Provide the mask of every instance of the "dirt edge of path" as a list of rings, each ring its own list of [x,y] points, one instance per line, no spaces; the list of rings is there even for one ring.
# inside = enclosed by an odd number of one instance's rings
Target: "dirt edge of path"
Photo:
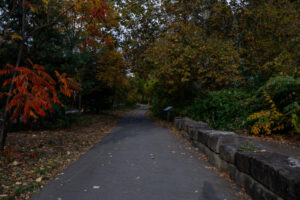
[[[103,138],[109,134],[117,125],[120,119],[131,110],[118,110],[95,115],[86,115],[87,120],[90,120],[87,126],[78,125],[74,125],[66,129],[42,131],[30,131],[14,133],[10,133],[7,141],[7,145],[5,155],[0,157],[0,200],[14,200],[29,199],[35,193],[39,191],[50,181],[65,170],[69,166],[76,161],[85,153]]]

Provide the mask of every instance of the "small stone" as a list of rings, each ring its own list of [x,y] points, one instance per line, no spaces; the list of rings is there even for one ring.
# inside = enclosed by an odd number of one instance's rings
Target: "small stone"
[[[100,189],[100,186],[93,186],[93,189]]]

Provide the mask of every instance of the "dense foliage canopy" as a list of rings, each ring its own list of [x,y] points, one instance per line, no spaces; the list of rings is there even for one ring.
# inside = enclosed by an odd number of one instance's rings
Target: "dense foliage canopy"
[[[300,112],[299,101],[300,87],[299,82],[300,46],[300,17],[299,13],[300,5],[299,1],[283,0],[244,0],[240,1],[212,0],[206,0],[150,1],[134,1],[126,0],[119,4],[123,15],[121,22],[126,25],[123,44],[130,60],[132,69],[144,84],[143,94],[148,97],[147,102],[152,102],[152,110],[156,115],[164,116],[163,108],[170,105],[175,106],[174,115],[187,115],[195,119],[206,121],[216,128],[229,129],[248,129],[254,134],[268,134],[277,133],[282,134],[299,132],[299,116]],[[126,10],[123,6],[126,1]]]
[[[185,114],[193,118],[209,122],[212,126],[225,129],[248,129],[254,134],[295,133],[300,131],[300,85],[299,81],[300,45],[300,2],[292,0],[179,0],[175,1],[153,0],[106,0],[1,0],[0,5],[0,58],[1,74],[0,112],[3,117],[1,140],[5,140],[9,119],[18,119],[22,114],[25,121],[34,122],[38,116],[53,116],[57,119],[65,117],[65,110],[75,108],[84,111],[99,111],[119,105],[140,102],[151,104],[153,112],[157,115],[163,116],[163,108],[170,105],[174,106],[174,115]]]

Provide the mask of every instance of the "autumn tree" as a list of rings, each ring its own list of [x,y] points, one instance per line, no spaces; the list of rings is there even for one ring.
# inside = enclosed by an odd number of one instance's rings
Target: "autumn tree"
[[[299,7],[297,7],[297,1],[293,1],[285,0],[281,1],[273,0],[262,1],[254,0],[249,1],[245,0],[234,4],[236,12],[235,12],[237,23],[236,30],[237,44],[240,49],[240,54],[243,59],[243,68],[248,79],[255,80],[258,86],[266,81],[271,77],[281,74],[282,75],[299,76],[299,35],[300,31],[299,20]]]
[[[133,63],[135,71],[139,72],[138,69],[147,74],[148,78],[155,80],[155,85],[152,92],[156,98],[157,103],[162,107],[168,104],[181,107],[192,101],[200,89],[203,92],[222,88],[238,84],[243,79],[239,76],[242,70],[239,67],[240,58],[237,50],[234,45],[234,37],[232,34],[232,21],[233,15],[229,6],[225,1],[182,1],[172,2],[163,2],[161,10],[164,14],[164,19],[160,21],[161,25],[164,29],[158,29],[160,33],[158,38],[153,38],[152,43],[148,44],[148,48],[141,51],[138,58],[134,59]]]
[[[7,1],[1,2],[1,10],[0,14],[1,20],[1,33],[0,38],[1,45],[7,53],[9,48],[14,49],[18,48],[18,55],[12,55],[13,60],[5,59],[1,59],[1,66],[5,65],[16,59],[16,64],[8,66],[12,66],[17,70],[12,70],[11,73],[2,73],[5,74],[10,74],[11,78],[7,77],[7,80],[15,80],[19,73],[24,74],[19,69],[21,65],[25,66],[24,58],[30,57],[30,53],[34,53],[38,58],[34,60],[42,60],[47,65],[46,59],[49,55],[45,56],[45,49],[49,50],[49,46],[43,46],[38,43],[44,35],[48,37],[46,43],[53,46],[58,35],[65,35],[69,36],[72,34],[67,35],[67,30],[74,33],[78,40],[69,41],[70,50],[73,54],[77,47],[77,52],[83,48],[87,48],[87,45],[91,45],[92,41],[90,37],[94,37],[94,41],[100,41],[101,45],[111,41],[99,31],[105,26],[102,24],[107,24],[106,17],[110,16],[109,7],[105,1],[90,1],[87,3],[84,1],[72,1],[72,2],[56,0],[44,1],[30,1],[20,0],[18,1]],[[8,89],[5,93],[7,97],[3,107],[3,124],[2,122],[1,136],[3,147],[7,133],[7,129],[11,113],[9,107],[12,101],[13,93],[18,85],[15,81],[10,81],[10,84],[5,83],[2,88],[3,90]],[[51,35],[50,32],[42,32],[46,30],[56,30],[55,35]],[[50,70],[51,75],[54,76],[54,70],[57,66]],[[68,90],[60,90],[69,96]],[[32,85],[33,89],[29,93],[37,90]],[[39,84],[38,82],[31,83],[31,85]],[[62,56],[66,56],[65,49]],[[59,78],[66,78],[64,74]],[[43,33],[41,38],[38,33]],[[26,67],[21,67],[21,69],[26,69]],[[63,63],[54,63],[60,65]],[[2,70],[6,70],[5,66]],[[54,61],[50,59],[51,63]]]

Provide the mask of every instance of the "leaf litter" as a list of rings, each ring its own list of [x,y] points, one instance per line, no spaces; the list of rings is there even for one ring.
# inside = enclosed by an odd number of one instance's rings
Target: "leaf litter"
[[[66,129],[38,131],[29,131],[10,133],[7,140],[7,146],[5,150],[4,155],[0,157],[0,200],[13,199],[18,200],[25,199],[29,199],[33,193],[37,192],[47,183],[58,175],[63,175],[63,170],[76,160],[115,128],[120,118],[129,111],[117,111],[94,115],[83,115],[90,121],[88,126],[75,125]]]

